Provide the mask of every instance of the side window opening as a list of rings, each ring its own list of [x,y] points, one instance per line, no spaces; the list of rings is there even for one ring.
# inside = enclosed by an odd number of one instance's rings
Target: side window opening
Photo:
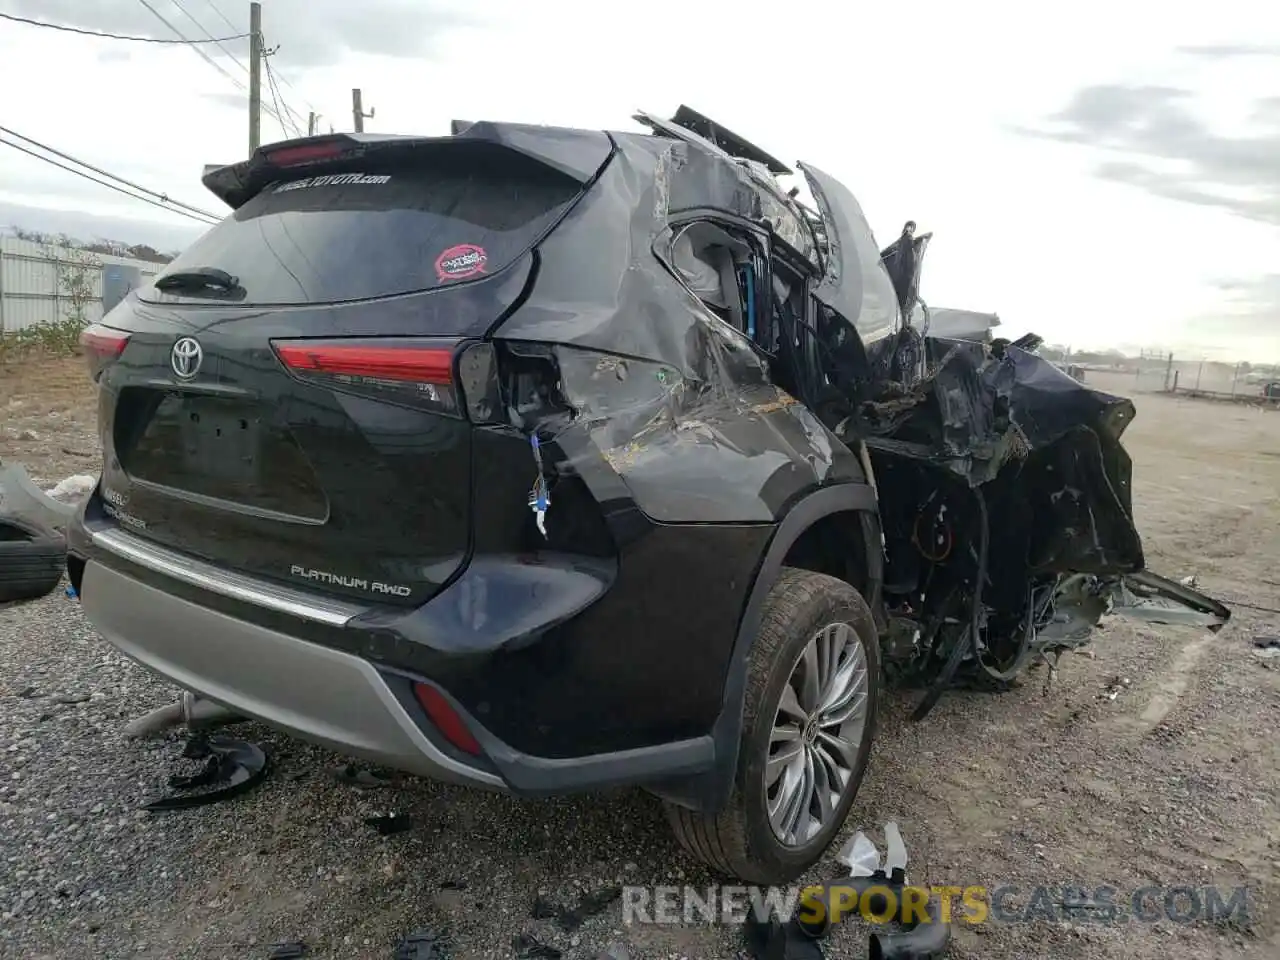
[[[696,221],[679,227],[672,244],[673,265],[687,287],[714,313],[741,332],[748,334],[755,326],[753,290],[744,292],[741,281],[743,267],[751,264],[754,257],[751,243],[745,238],[715,224],[704,221]]]
[[[809,298],[810,272],[777,251],[770,252],[762,238],[708,221],[696,221],[677,227],[671,246],[672,265],[686,286],[716,315],[747,337],[767,356],[771,381],[794,397],[810,404],[820,393],[823,371],[818,359],[819,342],[815,339]]]

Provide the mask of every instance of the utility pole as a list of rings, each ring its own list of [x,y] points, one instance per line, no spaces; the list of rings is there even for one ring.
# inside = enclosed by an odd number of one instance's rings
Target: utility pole
[[[318,116],[314,111],[309,112],[308,129],[308,136],[314,136],[316,132]]]
[[[375,116],[375,108],[371,108],[367,113],[363,110],[362,97],[362,92],[360,88],[352,88],[352,107],[354,126],[355,132],[360,133],[364,132],[364,118],[372,118]]]
[[[260,147],[261,126],[261,69],[262,53],[261,6],[260,2],[250,2],[250,9],[249,126],[249,146],[250,156]]]

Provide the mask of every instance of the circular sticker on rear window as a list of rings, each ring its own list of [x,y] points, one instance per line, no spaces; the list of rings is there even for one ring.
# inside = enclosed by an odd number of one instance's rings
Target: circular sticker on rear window
[[[472,244],[461,244],[449,248],[442,252],[435,262],[435,268],[440,281],[458,280],[475,276],[483,273],[487,262],[487,254],[483,247]]]

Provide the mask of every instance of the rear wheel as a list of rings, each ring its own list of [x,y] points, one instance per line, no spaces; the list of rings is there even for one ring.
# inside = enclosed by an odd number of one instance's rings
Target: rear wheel
[[[880,675],[877,634],[868,604],[852,586],[831,576],[785,567],[765,602],[760,631],[750,655],[738,765],[730,801],[720,813],[710,817],[667,802],[667,816],[683,848],[718,872],[752,884],[788,883],[819,860],[844,823],[863,776],[871,746]]]

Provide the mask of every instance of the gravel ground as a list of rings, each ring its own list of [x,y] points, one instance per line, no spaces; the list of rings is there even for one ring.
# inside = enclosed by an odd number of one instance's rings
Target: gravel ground
[[[333,777],[341,758],[250,724],[231,730],[268,748],[274,766],[266,783],[238,800],[155,816],[138,806],[163,792],[184,741],[127,742],[119,732],[126,721],[173,698],[174,690],[113,652],[86,624],[76,603],[59,592],[40,601],[0,609],[0,958],[265,958],[276,941],[304,940],[312,958],[389,958],[398,939],[419,928],[449,929],[455,957],[516,957],[512,937],[531,934],[576,958],[591,958],[611,944],[625,945],[632,958],[732,958],[742,945],[738,930],[705,926],[624,926],[616,903],[571,932],[529,915],[538,893],[564,903],[616,883],[705,885],[709,878],[672,843],[657,802],[638,792],[524,802],[416,780],[361,790]],[[1003,696],[952,692],[920,726],[906,720],[911,698],[894,694],[849,829],[898,819],[912,854],[912,878],[936,884],[1114,885],[1126,892],[1148,884],[1250,885],[1252,922],[1102,925],[1044,921],[957,928],[952,957],[990,960],[1051,956],[1072,958],[1269,957],[1280,955],[1273,895],[1280,877],[1280,754],[1274,732],[1280,705],[1280,668],[1251,654],[1254,633],[1280,633],[1280,414],[1143,395],[1127,444],[1135,460],[1138,519],[1153,567],[1173,577],[1196,572],[1205,591],[1241,605],[1221,635],[1110,620],[1087,656],[1071,656],[1046,688],[1042,673]],[[94,469],[93,402],[78,362],[0,369],[0,460],[22,462],[45,484]],[[830,957],[864,957],[866,932],[849,926],[826,941]],[[412,830],[381,838],[363,820],[389,810],[411,815]]]

